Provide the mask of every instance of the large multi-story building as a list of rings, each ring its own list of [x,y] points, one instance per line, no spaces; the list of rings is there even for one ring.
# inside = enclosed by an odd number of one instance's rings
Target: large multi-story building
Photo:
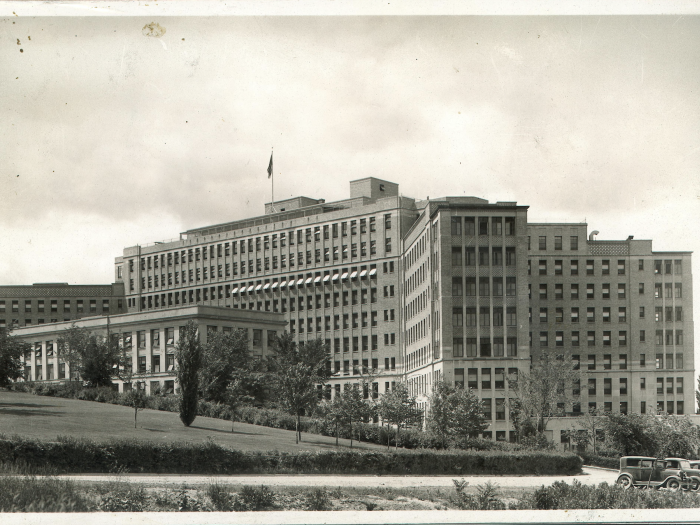
[[[689,252],[654,252],[649,240],[597,241],[587,235],[587,224],[528,224],[526,207],[513,202],[492,203],[475,197],[450,197],[420,201],[400,196],[397,184],[371,177],[350,182],[350,199],[334,202],[302,197],[266,204],[263,216],[190,230],[171,241],[126,248],[115,261],[115,280],[123,286],[128,315],[159,323],[158,341],[172,341],[167,332],[176,318],[196,305],[248,316],[267,315],[301,342],[322,338],[328,346],[334,373],[329,396],[371,371],[375,397],[391,389],[394,381],[405,380],[422,408],[428,409],[433,384],[440,379],[475,390],[492,424],[483,437],[499,440],[514,439],[509,413],[508,379],[531,368],[544,350],[568,356],[584,374],[580,384],[574,384],[567,404],[553,408],[564,417],[594,409],[616,412],[685,414],[694,410],[694,376],[691,261]],[[167,363],[168,355],[147,357],[153,344],[153,328],[131,329],[141,334],[135,369],[151,372]],[[571,419],[562,418],[550,424],[550,439],[571,427]]]
[[[105,315],[126,313],[126,303],[124,295],[124,286],[121,281],[113,284],[103,285],[70,285],[66,283],[37,283],[30,286],[0,286],[0,328],[13,328],[79,319],[86,316]]]
[[[613,411],[692,413],[694,364],[690,256],[687,252],[653,253],[650,241],[597,241],[587,238],[587,224],[528,224],[526,207],[513,202],[492,203],[474,197],[451,197],[421,201],[399,196],[398,185],[372,177],[350,182],[350,199],[332,203],[301,197],[266,205],[264,216],[186,231],[175,241],[126,248],[116,260],[115,278],[125,283],[128,310],[143,312],[197,304],[281,313],[298,341],[323,338],[331,351],[334,371],[333,392],[339,392],[343,383],[356,381],[365,370],[374,370],[376,395],[389,390],[393,381],[404,379],[422,407],[427,409],[432,386],[439,379],[476,390],[492,425],[484,436],[499,440],[513,438],[509,415],[508,378],[530,367],[544,348],[567,354],[586,372],[584,384],[573,386],[570,405],[556,408],[562,414],[574,415],[591,408]]]
[[[153,311],[193,304],[203,304],[284,314],[289,330],[300,342],[320,338],[331,348],[333,369],[337,376],[331,384],[338,393],[342,383],[357,379],[369,370],[375,370],[377,375],[372,386],[376,395],[388,390],[403,372],[401,316],[401,240],[418,216],[415,200],[399,196],[397,184],[372,178],[350,182],[350,199],[331,203],[303,197],[267,204],[264,216],[186,231],[178,240],[146,246],[128,247],[116,261],[115,278],[125,283],[128,311]]]
[[[161,311],[126,313],[108,316],[87,317],[76,321],[55,323],[17,328],[13,334],[31,345],[31,350],[25,355],[24,376],[25,381],[53,381],[77,377],[75,371],[70,371],[70,364],[60,357],[57,352],[58,340],[65,336],[66,330],[74,325],[89,330],[92,334],[110,339],[124,349],[132,361],[132,370],[137,380],[143,381],[147,392],[154,392],[157,387],[166,392],[173,392],[175,388],[175,346],[185,325],[191,320],[198,324],[203,343],[211,332],[242,329],[247,331],[250,352],[255,359],[270,356],[272,340],[285,329],[285,322],[282,315],[255,311],[227,309],[220,307],[193,305]],[[114,383],[120,391],[131,388],[131,383],[124,384],[123,379],[115,379]]]
[[[653,252],[651,240],[634,240],[632,236],[623,241],[595,241],[595,231],[587,238],[587,224],[528,224],[530,292],[530,329],[533,360],[542,350],[557,349],[571,355],[576,365],[585,371],[586,384],[576,385],[573,405],[559,408],[559,412],[577,414],[591,409],[614,412],[687,414],[694,412],[694,362],[691,259],[690,252]]]

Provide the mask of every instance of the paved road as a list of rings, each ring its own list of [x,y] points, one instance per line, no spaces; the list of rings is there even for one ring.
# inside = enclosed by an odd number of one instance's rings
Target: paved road
[[[335,487],[453,487],[452,480],[460,476],[372,476],[356,475],[250,475],[219,476],[181,475],[145,475],[70,475],[60,476],[61,479],[69,479],[79,482],[103,482],[119,480],[132,483],[140,483],[151,486],[207,485],[213,483],[236,485],[252,485],[308,487],[318,486]],[[569,476],[518,476],[514,477],[492,476],[464,476],[471,486],[485,483],[491,481],[504,488],[529,488],[549,485],[556,481],[565,481],[571,484],[575,479],[586,485],[598,484],[603,482],[614,483],[618,472],[593,468],[583,468],[583,475]]]

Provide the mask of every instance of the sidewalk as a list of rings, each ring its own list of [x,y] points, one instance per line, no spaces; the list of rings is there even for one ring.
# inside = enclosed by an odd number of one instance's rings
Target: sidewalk
[[[617,476],[616,472],[584,468],[584,474],[573,476],[396,476],[334,475],[180,475],[135,474],[113,475],[90,474],[80,475],[63,475],[58,478],[88,483],[113,481],[117,480],[132,483],[139,483],[149,486],[207,485],[214,483],[233,485],[264,485],[272,487],[292,486],[297,487],[391,487],[395,488],[416,487],[453,487],[453,479],[465,479],[471,485],[479,485],[490,481],[504,488],[529,488],[549,485],[556,481],[571,483],[575,480],[587,485],[596,485],[603,482],[614,483]]]

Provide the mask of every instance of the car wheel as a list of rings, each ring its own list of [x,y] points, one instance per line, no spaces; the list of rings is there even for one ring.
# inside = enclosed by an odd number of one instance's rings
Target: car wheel
[[[696,492],[700,490],[700,479],[696,478],[691,478],[690,483],[690,490],[694,492]]]
[[[627,489],[631,488],[633,486],[633,482],[631,476],[625,474],[618,477],[616,483],[622,487],[622,488]]]
[[[675,478],[671,478],[666,484],[666,488],[674,492],[679,490],[681,486],[680,481]]]

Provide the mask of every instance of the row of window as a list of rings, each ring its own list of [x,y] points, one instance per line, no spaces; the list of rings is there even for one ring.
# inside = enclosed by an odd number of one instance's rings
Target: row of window
[[[464,235],[471,235],[469,236],[480,235],[502,235],[515,236],[515,217],[495,217],[451,216],[451,235],[455,236]]]
[[[275,234],[255,237],[198,248],[192,248],[153,256],[142,257],[140,261],[141,270],[175,265],[188,262],[211,259],[246,253],[246,248],[249,253],[278,248],[278,242],[280,248],[286,247],[288,242],[290,246],[301,244],[321,241],[321,235],[325,241],[334,238],[352,236],[376,231],[376,217],[370,217],[346,222],[337,223]],[[391,230],[392,226],[391,214],[385,214],[384,219],[384,230]],[[129,271],[134,272],[134,261],[132,258],[129,262]]]
[[[370,366],[370,361],[367,357],[360,361],[359,359],[347,360],[342,360],[342,369],[340,360],[334,361],[333,374],[352,375],[366,375],[370,373],[376,373],[380,371],[378,358],[371,358],[371,369]],[[384,359],[384,371],[396,371],[396,362],[395,357],[387,358]],[[339,384],[335,386],[337,390],[341,389]],[[388,392],[388,382],[385,386]],[[352,370],[350,367],[352,362]]]
[[[655,344],[660,346],[665,344],[667,346],[682,346],[684,342],[682,330],[666,330],[664,339],[664,331],[658,330],[655,335]],[[539,347],[548,347],[550,343],[549,331],[539,331]],[[565,346],[564,341],[565,331],[555,331],[554,346],[559,347]],[[576,347],[580,346],[580,331],[570,331],[570,346]],[[617,346],[626,346],[628,339],[626,330],[618,330]],[[603,346],[612,346],[612,331],[602,331],[602,342]],[[586,338],[587,346],[596,346],[596,331],[586,331]],[[642,343],[646,342],[646,335],[645,330],[640,330],[639,337],[639,342]],[[532,332],[530,332],[530,346],[532,346]]]
[[[241,294],[249,287],[258,291],[274,291],[278,284],[280,288],[313,284],[318,285],[322,283],[329,284],[337,284],[348,281],[355,281],[369,277],[376,278],[377,269],[376,264],[354,267],[335,270],[333,274],[329,271],[304,274],[286,276],[279,278],[269,279],[257,281],[258,286],[253,282],[234,286],[234,293],[238,293],[240,285]],[[218,274],[214,275],[215,269],[212,265],[210,275],[205,267],[201,273],[199,268],[167,274],[167,286],[180,285],[180,274],[182,278],[182,284],[184,285],[202,280],[214,279],[224,277],[222,265],[218,266]],[[141,289],[162,287],[166,286],[166,274],[150,276],[141,277]],[[383,264],[385,274],[394,274],[394,261],[388,261]],[[225,269],[225,278],[231,277],[230,265],[226,264]],[[130,291],[134,291],[134,279],[130,279]],[[234,275],[237,275],[236,266],[234,262]]]
[[[665,355],[666,359],[664,363],[664,354],[656,353],[655,369],[666,369],[670,370],[675,369],[683,370],[683,353],[675,353],[675,368],[674,365],[674,353],[668,353]],[[595,354],[588,354],[587,370],[596,370],[598,365],[599,357]],[[608,370],[612,369],[612,354],[603,355],[602,370]],[[627,370],[627,354],[619,354],[618,370]],[[580,370],[581,355],[572,354],[573,370]],[[646,354],[640,354],[639,365],[642,368],[646,367]]]
[[[478,308],[457,306],[453,307],[452,318],[452,323],[454,327],[460,327],[462,326],[473,327],[477,326],[477,309],[478,313],[479,326],[485,327],[492,326],[500,327],[504,325],[504,308],[500,307],[495,307],[491,308],[487,306]],[[506,326],[517,327],[517,312],[516,307],[505,307],[505,314]]]
[[[374,327],[378,325],[378,311],[365,312],[367,311],[342,315],[342,329]],[[331,326],[331,316],[316,317],[316,331],[328,331],[341,329],[341,315],[333,315],[333,322]],[[392,322],[395,320],[395,309],[388,309],[384,311],[384,322]],[[311,327],[313,318],[309,317],[306,324]],[[303,325],[303,319],[299,319],[299,325]],[[308,331],[314,331],[309,327]]]
[[[665,320],[668,322],[683,322],[683,306],[672,307],[665,307]],[[539,323],[549,323],[549,307],[539,307]],[[556,307],[554,310],[554,321],[559,324],[564,322],[564,307]],[[574,323],[578,323],[580,319],[580,307],[570,307],[570,322]],[[627,323],[627,307],[618,307],[617,314],[618,323]],[[596,307],[586,307],[586,322],[596,322]],[[611,322],[611,307],[602,307],[602,321],[606,323]],[[656,322],[660,322],[664,320],[664,307],[655,307],[655,318]],[[639,306],[639,318],[645,318],[645,306]],[[531,307],[529,310],[529,322],[533,322]]]
[[[478,285],[478,295],[483,297],[488,296],[504,296],[504,277],[481,277],[477,279],[476,277],[452,277],[452,296],[458,297],[461,296],[477,296],[477,283]],[[516,296],[516,277],[505,277],[505,296]]]
[[[492,337],[482,337],[477,341],[477,337],[467,337],[466,339],[461,337],[455,337],[453,340],[453,357],[457,358],[468,357],[466,358],[487,357],[517,357],[517,337]]]
[[[374,351],[378,350],[379,342],[379,334],[366,335],[329,339],[325,339],[330,351],[336,353],[359,352]],[[305,323],[303,319],[298,319],[299,334],[305,333],[305,325],[308,333],[313,332],[313,318],[308,318]],[[383,333],[384,346],[392,346],[396,345],[396,333]],[[291,335],[297,334],[297,320],[291,319],[289,325],[289,331]],[[319,325],[318,322],[321,318],[317,318],[317,329]]]
[[[471,266],[477,266],[477,253],[478,255],[478,266],[502,266],[504,263],[504,254],[503,247],[470,247],[453,246],[451,253],[452,267]],[[516,266],[516,251],[515,247],[505,247],[505,266]]]
[[[554,283],[554,299],[564,299],[564,283]],[[549,291],[549,286],[546,282],[539,285],[539,299],[544,300],[548,299]],[[570,298],[578,301],[580,288],[578,283],[570,283]],[[591,283],[585,284],[586,299],[595,299],[595,284]],[[626,299],[626,283],[618,283],[617,288],[617,299]],[[610,299],[610,284],[605,283],[601,287],[601,297],[604,299]],[[531,299],[531,284],[528,285],[529,295]]]
[[[87,304],[89,313],[98,313],[98,299],[91,299],[87,300],[79,299],[75,300],[75,303],[69,299],[64,299],[62,302],[63,312],[70,312],[74,309],[78,313],[82,313],[86,312],[86,302]],[[57,313],[59,306],[59,299],[51,299],[47,300],[39,299],[36,302],[36,312],[43,313],[48,310],[52,313]],[[28,299],[23,301],[23,312],[28,313],[33,313],[34,301]],[[11,300],[11,313],[20,313],[20,300]],[[101,299],[102,307],[101,312],[106,313],[110,311],[110,299]],[[5,313],[7,307],[6,300],[0,300],[0,313]],[[118,308],[122,309],[122,300],[118,298]],[[73,304],[75,304],[75,308],[73,308]],[[49,303],[48,308],[46,303]]]
[[[577,251],[579,246],[578,241],[578,236],[569,236],[569,249],[572,251]],[[547,250],[547,236],[539,236],[538,241],[538,247],[541,252]],[[554,236],[554,250],[563,250],[563,236]],[[528,250],[531,250],[531,236],[528,236]]]

